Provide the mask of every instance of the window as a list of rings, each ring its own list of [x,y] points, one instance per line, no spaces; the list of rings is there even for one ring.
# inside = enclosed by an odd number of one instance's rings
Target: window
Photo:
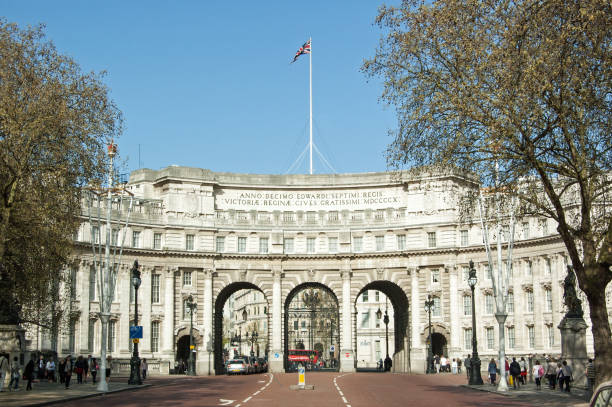
[[[508,346],[510,349],[514,349],[515,347],[515,331],[514,327],[508,327],[507,330],[508,342]]]
[[[375,300],[376,302],[380,302],[380,292],[376,290],[375,293]]]
[[[384,218],[384,210],[380,210],[380,209],[376,211],[374,217],[377,220],[383,220]]]
[[[331,221],[338,221],[339,217],[338,216],[338,212],[336,211],[330,211],[328,214],[328,220]]]
[[[238,252],[240,253],[244,253],[246,252],[246,248],[247,238],[245,237],[238,237]]]
[[[118,245],[118,241],[119,231],[118,229],[112,229],[111,234],[111,245],[116,246]]]
[[[545,260],[545,274],[548,276],[550,276],[552,272],[551,264],[551,260],[548,258],[546,259]]]
[[[375,343],[376,360],[382,359],[381,358],[381,342],[380,340],[376,340]]]
[[[378,314],[375,314],[376,318],[375,320],[375,324],[376,328],[380,328],[381,324],[381,317],[383,316],[379,317]]]
[[[487,348],[489,349],[493,349],[494,347],[494,343],[495,339],[494,334],[494,328],[490,327],[486,327],[488,328],[485,328],[486,332]]]
[[[328,249],[330,253],[337,253],[338,249],[338,238],[336,237],[329,237],[328,240]]]
[[[306,328],[306,321],[301,321],[301,328]]]
[[[460,245],[463,246],[468,246],[469,242],[468,235],[468,230],[461,230],[460,233]]]
[[[188,250],[194,250],[194,244],[195,236],[191,234],[187,234],[189,235],[186,235],[186,239],[185,244],[186,242],[185,249]]]
[[[190,310],[187,304],[188,304],[188,300],[184,298],[183,303],[183,319],[189,319],[190,315]]]
[[[158,274],[152,274],[151,287],[151,299],[152,303],[156,303],[160,302],[160,275]]]
[[[69,339],[68,348],[70,353],[73,353],[75,349],[75,338],[76,320],[70,320],[69,325]]]
[[[314,212],[307,212],[306,215],[306,221],[309,223],[315,223],[316,221],[316,213]]]
[[[488,314],[493,314],[493,296],[490,294],[486,294],[485,297],[485,312]]]
[[[432,315],[437,317],[441,316],[441,301],[440,297],[433,297],[434,304],[433,308]]]
[[[383,251],[384,249],[384,236],[376,236],[375,240],[376,242],[376,251]]]
[[[217,236],[216,239],[216,251],[220,253],[223,253],[225,250],[224,243],[225,245],[225,237],[221,236]]]
[[[160,322],[158,321],[153,321],[151,325],[151,352],[159,352],[159,328]]]
[[[283,215],[283,221],[286,222],[293,222],[294,220],[294,213],[290,212],[284,212]]]
[[[511,314],[512,313],[514,312],[514,297],[513,292],[509,292],[507,296],[506,307],[507,313]]]
[[[528,331],[528,344],[529,348],[534,348],[535,346],[535,330],[534,326],[529,326],[527,327]]]
[[[427,233],[428,243],[428,247],[431,248],[435,248],[436,246],[436,233],[434,232],[429,232]]]
[[[362,314],[361,327],[364,328],[368,328],[369,326],[370,313],[369,310],[367,310]]]
[[[190,271],[185,271],[183,274],[183,285],[186,286],[191,286],[192,284],[192,272]]]
[[[509,225],[503,225],[502,228],[502,241],[508,241],[510,236],[510,234]]]
[[[512,264],[508,265],[508,262],[504,262],[504,265],[505,271],[507,274],[509,278],[513,278],[513,269]]]
[[[292,238],[285,238],[284,241],[284,252],[287,253],[293,253],[294,251],[294,239]]]
[[[469,278],[469,271],[470,271],[468,266],[463,266],[462,270],[463,280],[463,281],[467,283]]]
[[[533,274],[532,262],[531,261],[527,261],[526,264],[526,275],[528,276],[532,276]]]
[[[431,282],[434,284],[440,283],[440,273],[439,269],[432,269],[431,272]]]
[[[465,295],[464,297],[463,295],[463,300],[464,316],[471,316],[472,314],[472,305],[471,296],[469,295]]]
[[[315,245],[316,239],[314,238],[307,238],[307,253],[315,253]]]
[[[92,237],[92,241],[96,244],[100,243],[100,228],[97,226],[92,226],[91,231]]]
[[[133,231],[132,238],[132,247],[137,248],[141,247],[140,246],[140,231]]]
[[[403,235],[397,235],[396,240],[397,238],[397,250],[405,250],[406,248],[406,235],[402,234]]]
[[[110,321],[108,327],[108,340],[107,349],[110,353],[115,351],[116,329],[116,321]]]
[[[156,249],[161,249],[161,244],[162,234],[160,233],[154,233],[153,240],[153,248]]]
[[[89,279],[89,301],[95,301],[96,293],[96,269],[93,267],[90,268]]]
[[[550,347],[554,346],[554,330],[552,325],[547,325],[547,329],[548,345]]]
[[[369,298],[368,293],[369,293],[367,290],[363,292],[362,297],[362,301],[364,302],[368,302]]]
[[[533,293],[532,291],[528,291],[526,292],[527,300],[527,312],[528,312],[532,313],[534,310],[534,298]]]
[[[95,327],[95,324],[96,320],[92,319],[89,320],[88,329],[88,350],[93,352],[94,350]]]
[[[468,328],[464,329],[464,348],[467,349],[471,349],[472,347],[472,330],[471,328]]]
[[[269,242],[268,238],[261,238],[260,236],[259,241],[259,253],[264,254],[268,253]]]
[[[529,230],[529,223],[527,222],[523,222],[522,225],[523,235],[524,239],[529,239],[530,235]]]
[[[353,248],[354,252],[361,252],[362,250],[362,241],[363,243],[362,237],[354,237],[353,240]]]
[[[70,299],[72,300],[76,300],[77,296],[77,270],[75,269],[71,269],[69,270],[70,276]]]
[[[552,312],[552,293],[550,288],[545,288],[545,297],[546,311],[548,312]]]
[[[298,320],[294,320],[294,330],[296,330],[297,331],[299,327],[298,326],[299,323]]]

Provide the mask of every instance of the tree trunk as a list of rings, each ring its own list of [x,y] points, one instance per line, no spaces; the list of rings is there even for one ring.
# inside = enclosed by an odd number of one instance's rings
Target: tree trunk
[[[612,335],[610,327],[610,322],[607,308],[605,294],[606,284],[590,284],[585,291],[589,304],[591,324],[594,343],[595,357],[594,361],[597,374],[596,380],[596,384],[602,383],[603,381],[612,380]],[[605,273],[610,273],[607,269],[601,268],[596,272],[592,274],[601,275],[602,271]],[[606,277],[599,280],[609,280]]]

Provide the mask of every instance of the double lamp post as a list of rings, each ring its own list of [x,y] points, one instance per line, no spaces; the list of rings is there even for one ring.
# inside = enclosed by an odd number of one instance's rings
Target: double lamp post
[[[189,363],[187,375],[195,376],[195,363],[194,356],[195,348],[193,338],[193,315],[197,307],[197,303],[195,303],[192,295],[189,295],[186,302],[186,305],[189,310],[190,318],[190,335],[189,358]]]
[[[474,291],[477,281],[476,272],[473,261],[470,260],[469,265],[469,271],[468,284],[471,288],[472,322],[472,354],[470,366],[470,372],[469,385],[483,385],[483,380],[481,376],[481,362],[478,355],[477,348],[476,321]]]
[[[129,385],[142,385],[142,382],[140,368],[140,360],[138,350],[138,339],[133,339],[133,355],[130,361],[130,376],[128,382]],[[138,289],[141,284],[140,274],[138,261],[136,259],[131,270],[132,274],[132,284],[134,288],[134,299],[135,303],[134,310],[134,326],[138,326]]]
[[[389,322],[388,309],[387,302],[386,302],[384,318],[383,321],[385,325],[386,355],[384,366],[385,366],[385,371],[388,364],[388,360],[390,359],[389,355],[388,332],[388,326]],[[379,307],[376,313],[378,319],[380,320],[382,316],[382,312],[380,308]]]

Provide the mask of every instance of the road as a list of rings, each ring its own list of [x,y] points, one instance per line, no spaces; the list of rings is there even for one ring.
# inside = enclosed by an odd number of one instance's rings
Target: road
[[[297,374],[263,374],[243,376],[190,377],[180,376],[171,376],[152,378],[147,382],[153,385],[146,389],[123,392],[62,404],[68,406],[82,407],[85,402],[88,406],[207,406],[258,407],[290,406],[339,407],[409,406],[414,407],[453,406],[464,407],[557,407],[574,405],[575,400],[553,397],[545,392],[533,396],[510,397],[474,390],[459,386],[465,382],[464,375],[415,375],[375,373],[342,373],[318,372],[306,374],[306,383],[315,385],[314,390],[291,390],[289,386],[297,384]]]

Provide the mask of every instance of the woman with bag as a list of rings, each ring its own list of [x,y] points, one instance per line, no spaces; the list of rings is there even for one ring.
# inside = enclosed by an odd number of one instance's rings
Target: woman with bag
[[[65,359],[64,367],[65,379],[65,389],[68,389],[70,384],[71,374],[72,376],[73,365],[70,354]]]
[[[75,368],[74,370],[77,375],[77,383],[82,385],[83,381],[84,363],[83,358],[82,356],[78,356],[76,364],[75,362]]]
[[[492,358],[488,366],[488,372],[490,376],[490,383],[491,385],[495,385],[496,381],[497,370],[497,366],[495,361],[496,360]]]
[[[541,390],[541,379],[544,374],[544,369],[542,365],[541,366],[539,360],[536,360],[533,369],[532,373],[535,380],[537,390]]]

